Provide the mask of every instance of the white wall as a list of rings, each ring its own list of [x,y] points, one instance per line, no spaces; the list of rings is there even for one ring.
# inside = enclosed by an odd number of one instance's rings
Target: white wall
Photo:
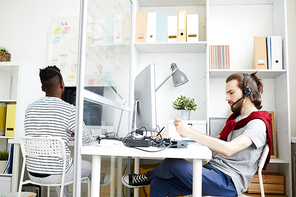
[[[47,42],[47,33],[49,22],[52,17],[79,16],[79,12],[80,0],[21,0],[0,0],[0,46],[3,46],[7,47],[12,55],[12,62],[26,62],[41,69],[46,66]],[[296,118],[296,90],[296,58],[295,54],[296,48],[296,4],[295,0],[287,0],[288,18],[289,53],[290,63],[290,85],[291,121],[291,130],[292,136],[296,136],[296,121],[292,121]]]
[[[296,116],[296,54],[295,56],[296,48],[296,1],[294,0],[287,0],[287,13],[288,21],[287,19],[288,25],[288,32],[289,62],[290,66],[289,64],[290,92],[290,107],[291,117],[290,115],[291,121],[291,135],[292,137],[296,137],[296,120],[295,122]]]
[[[4,46],[7,47],[12,56],[11,62],[25,62],[37,67],[42,68],[46,67],[47,43],[47,33],[49,24],[51,17],[78,16],[79,14],[80,0],[13,0],[0,0],[0,46]]]

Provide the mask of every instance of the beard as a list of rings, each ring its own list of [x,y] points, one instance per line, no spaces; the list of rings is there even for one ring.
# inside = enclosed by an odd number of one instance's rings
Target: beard
[[[237,103],[236,104],[231,106],[231,110],[233,113],[240,114],[243,104],[243,101],[246,99],[243,99],[241,100]]]

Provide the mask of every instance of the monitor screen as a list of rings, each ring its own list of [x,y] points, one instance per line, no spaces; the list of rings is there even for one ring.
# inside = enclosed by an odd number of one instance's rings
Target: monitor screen
[[[114,114],[114,109],[110,110],[108,110],[108,115],[106,111],[105,113],[102,105],[95,104],[91,102],[87,101],[84,100],[83,119],[85,125],[90,126],[113,126]],[[75,105],[76,101],[76,87],[65,87],[65,90],[63,95],[62,96],[62,100],[63,100],[71,104]],[[116,95],[110,87],[102,87],[94,86],[92,87],[85,87],[85,89],[103,96]]]
[[[157,126],[156,119],[156,105],[155,82],[155,65],[154,63],[149,65],[135,78],[134,91],[134,100],[135,104],[134,109],[134,124],[136,125],[136,129],[141,129],[139,128],[144,127],[148,130],[156,130]],[[135,129],[134,127],[133,130]]]

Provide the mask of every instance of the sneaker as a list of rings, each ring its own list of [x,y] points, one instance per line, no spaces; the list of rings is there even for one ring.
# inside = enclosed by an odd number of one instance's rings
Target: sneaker
[[[142,187],[150,185],[151,181],[151,180],[145,173],[143,174],[127,174],[122,177],[122,182],[126,187],[133,188]]]
[[[101,173],[100,176],[100,186],[103,187],[109,185],[111,183],[112,177],[109,173]]]

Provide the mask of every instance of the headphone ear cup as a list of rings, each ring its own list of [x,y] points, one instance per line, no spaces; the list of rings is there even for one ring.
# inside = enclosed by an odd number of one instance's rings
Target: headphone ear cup
[[[244,95],[247,96],[251,94],[252,90],[248,87],[246,87],[244,91]]]

